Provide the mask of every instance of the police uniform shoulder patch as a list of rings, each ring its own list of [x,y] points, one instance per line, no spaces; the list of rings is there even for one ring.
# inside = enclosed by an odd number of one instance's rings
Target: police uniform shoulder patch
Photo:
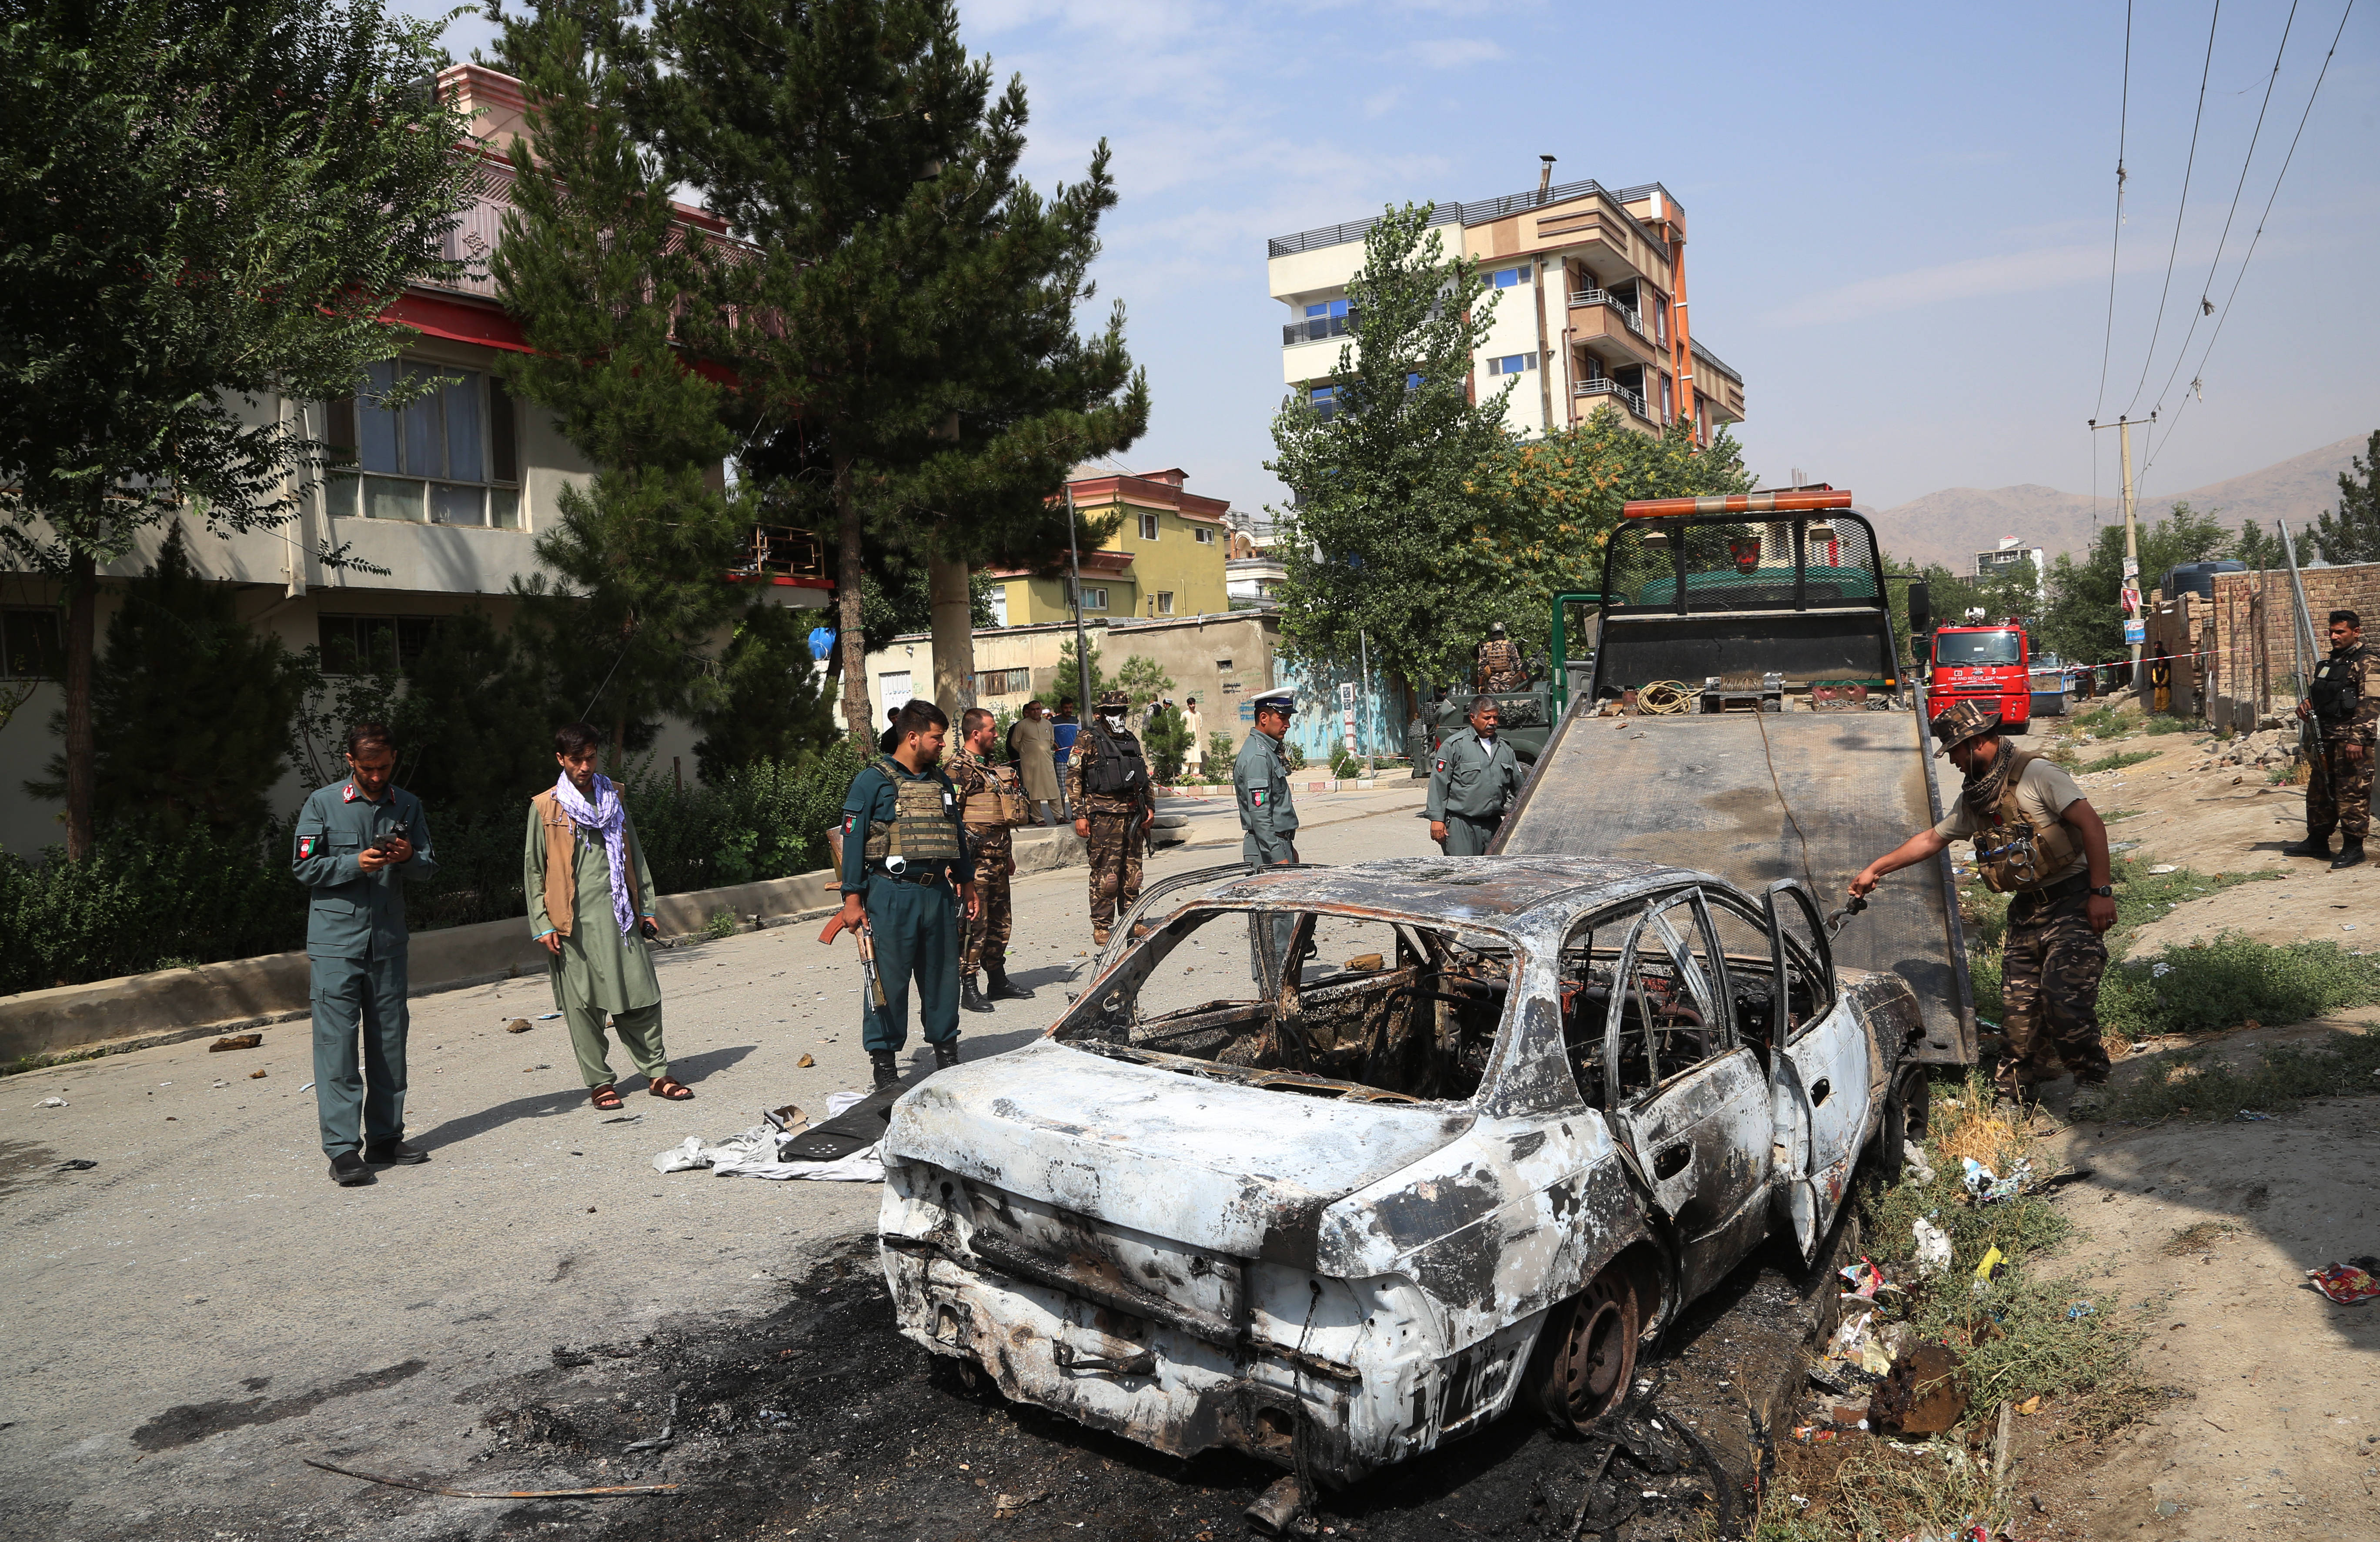
[[[309,859],[313,855],[315,837],[308,835],[299,837],[298,844],[297,855],[299,860]]]
[[[852,832],[856,827],[858,819],[858,815],[849,812],[844,813],[843,826],[843,830],[845,834]]]
[[[1447,761],[1443,757],[1437,760],[1435,769],[1439,771],[1444,771],[1447,766]]]
[[[1261,806],[1265,798],[1265,789],[1251,789],[1250,794],[1252,801],[1255,805]]]

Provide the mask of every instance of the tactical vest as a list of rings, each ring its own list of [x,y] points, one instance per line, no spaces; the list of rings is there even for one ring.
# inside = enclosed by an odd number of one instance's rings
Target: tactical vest
[[[1112,735],[1086,728],[1092,736],[1090,764],[1086,768],[1085,786],[1087,793],[1102,795],[1139,795],[1151,785],[1146,759],[1136,738],[1128,733]]]
[[[878,768],[896,786],[897,797],[896,814],[892,821],[871,821],[864,850],[870,862],[888,862],[891,857],[902,857],[905,866],[930,863],[956,864],[963,858],[958,826],[953,816],[953,798],[940,781],[931,777],[912,778],[887,756]]]
[[[1006,828],[1024,825],[1031,821],[1026,801],[1017,783],[1015,768],[1007,766],[984,766],[987,783],[984,790],[967,795],[963,806],[963,820],[968,826],[979,828]]]
[[[2071,862],[2079,847],[2062,822],[2053,821],[2046,828],[2035,826],[2024,816],[2018,802],[2019,783],[2035,755],[2010,749],[2004,743],[2002,752],[2012,756],[1995,813],[1995,823],[1973,837],[1979,872],[1988,889],[1998,893],[2035,890],[2045,887]]]
[[[2326,658],[2314,667],[2307,693],[2315,717],[2327,724],[2344,722],[2354,716],[2361,699],[2359,660]]]

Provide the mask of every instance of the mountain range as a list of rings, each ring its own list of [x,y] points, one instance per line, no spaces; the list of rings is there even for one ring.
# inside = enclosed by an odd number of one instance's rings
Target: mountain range
[[[1866,512],[1885,549],[1893,558],[1941,564],[1959,573],[1970,573],[1975,553],[1996,549],[2003,537],[2017,536],[2024,547],[2043,547],[2053,560],[2062,551],[2079,555],[2091,544],[2098,526],[2121,519],[2120,499],[2070,493],[2035,483],[1993,489],[1956,488],[1938,491],[1888,509]],[[2337,506],[2338,477],[2366,447],[2367,438],[2358,436],[2337,442],[2243,475],[2140,504],[2135,516],[2144,523],[2166,513],[2180,500],[2233,528],[2245,519],[2267,525],[2280,517],[2298,528]]]

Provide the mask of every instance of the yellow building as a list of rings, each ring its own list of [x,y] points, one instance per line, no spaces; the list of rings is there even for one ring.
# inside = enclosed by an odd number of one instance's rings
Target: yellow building
[[[1086,621],[1147,619],[1227,613],[1228,502],[1186,493],[1184,470],[1172,468],[1140,475],[1109,474],[1078,477],[1069,483],[1077,510],[1092,520],[1122,510],[1116,530],[1100,548],[1080,552]],[[1063,567],[1057,577],[1042,577],[1027,569],[992,570],[986,575],[996,582],[990,599],[996,625],[1010,626],[1070,620]]]

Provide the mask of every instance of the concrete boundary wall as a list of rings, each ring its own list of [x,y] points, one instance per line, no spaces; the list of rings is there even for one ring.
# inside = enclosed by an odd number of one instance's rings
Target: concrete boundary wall
[[[310,1017],[310,979],[303,951],[203,965],[0,997],[0,1066],[135,1049]],[[545,971],[548,953],[528,933],[523,917],[415,933],[409,943],[409,994],[418,996]],[[654,908],[663,937],[699,936],[720,909],[730,911],[742,929],[824,915],[840,902],[833,871],[822,869],[773,880],[661,896]],[[1082,863],[1085,847],[1069,828],[1023,828],[1014,833],[1019,874]]]

